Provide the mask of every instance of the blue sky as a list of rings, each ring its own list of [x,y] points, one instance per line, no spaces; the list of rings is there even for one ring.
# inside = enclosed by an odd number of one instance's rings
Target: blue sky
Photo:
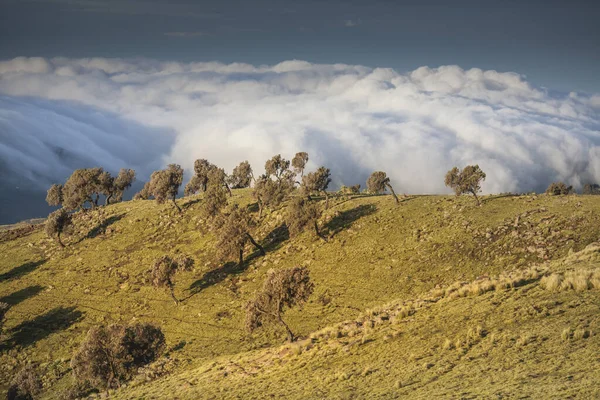
[[[455,64],[465,68],[477,67],[485,70],[512,71],[525,75],[533,84],[561,91],[600,92],[600,2],[589,1],[390,1],[308,1],[268,0],[249,1],[69,0],[0,0],[0,60],[19,56],[114,57],[144,57],[161,60],[243,62],[255,64],[274,64],[284,60],[300,59],[318,63],[342,63],[395,68],[399,72],[409,71],[424,65],[432,67]]]

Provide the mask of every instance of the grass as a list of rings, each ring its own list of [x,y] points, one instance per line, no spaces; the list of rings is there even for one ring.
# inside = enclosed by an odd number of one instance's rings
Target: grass
[[[178,200],[186,212],[181,215],[171,206],[148,201],[122,202],[76,217],[76,235],[65,240],[69,247],[61,249],[38,229],[0,242],[0,298],[12,305],[6,316],[0,356],[0,389],[6,391],[9,380],[26,361],[35,361],[44,376],[44,397],[55,398],[70,385],[69,358],[92,325],[139,320],[161,325],[171,351],[114,396],[118,398],[257,398],[267,393],[288,398],[362,397],[484,397],[523,392],[533,395],[555,392],[565,398],[579,389],[594,398],[593,373],[599,362],[589,349],[598,345],[597,336],[564,342],[560,334],[565,326],[582,326],[593,332],[598,324],[598,291],[546,290],[546,282],[554,275],[562,277],[559,288],[572,271],[595,271],[599,252],[590,246],[600,235],[600,200],[592,196],[517,196],[485,199],[483,207],[476,207],[470,197],[417,196],[396,206],[389,196],[360,196],[330,201],[330,208],[320,221],[329,242],[320,240],[310,231],[290,239],[283,224],[283,209],[268,213],[255,237],[267,248],[267,256],[250,256],[243,269],[215,263],[214,239],[202,215],[200,198]],[[244,331],[242,306],[260,285],[269,268],[282,268],[306,264],[316,285],[315,294],[303,310],[290,310],[284,318],[302,339],[290,347],[281,346],[286,337],[279,327],[261,329],[251,335]],[[177,274],[174,294],[183,301],[177,307],[166,291],[153,288],[147,277],[154,260],[164,254],[189,253],[195,260],[194,270]],[[251,200],[248,190],[235,190],[233,201],[248,205]],[[536,340],[523,339],[528,331],[536,332]],[[586,273],[592,290],[594,275]],[[575,378],[565,387],[565,375]]]

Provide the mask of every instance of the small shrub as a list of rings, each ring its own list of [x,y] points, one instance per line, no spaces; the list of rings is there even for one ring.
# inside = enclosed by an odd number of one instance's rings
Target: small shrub
[[[567,186],[565,183],[561,182],[554,182],[549,185],[549,186],[546,191],[546,194],[551,195],[567,195],[573,192],[573,187],[571,186]]]
[[[591,336],[591,332],[589,330],[582,328],[577,328],[573,333],[573,340],[579,340],[590,337]]]
[[[103,326],[93,328],[89,330],[86,338],[74,355],[71,361],[71,365],[75,377],[79,383],[89,382],[93,387],[107,389],[119,387],[123,381],[130,379],[137,368],[155,360],[165,350],[165,338],[160,328],[147,324],[134,324],[128,326],[116,324],[107,327]]]
[[[567,341],[571,339],[572,333],[572,332],[571,328],[566,328],[562,331],[561,335],[561,339],[564,341]]]
[[[40,393],[42,388],[42,384],[38,374],[35,369],[34,364],[28,363],[24,368],[20,370],[14,378],[8,390],[7,399],[10,400],[28,400],[36,398],[38,393]]]

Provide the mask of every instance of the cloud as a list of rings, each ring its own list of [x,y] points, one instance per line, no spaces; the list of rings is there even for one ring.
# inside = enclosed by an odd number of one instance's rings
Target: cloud
[[[294,60],[270,66],[256,66],[240,63],[188,63],[116,59],[17,58],[0,64],[0,152],[9,165],[18,165],[14,172],[42,185],[65,174],[68,169],[83,162],[116,170],[121,167],[138,167],[141,179],[147,178],[152,169],[175,161],[190,171],[196,158],[206,158],[230,171],[240,161],[249,160],[256,172],[261,172],[266,159],[279,152],[290,159],[297,150],[310,152],[310,169],[324,164],[332,170],[335,185],[363,183],[373,170],[386,170],[398,192],[415,193],[448,193],[443,183],[444,174],[450,167],[478,163],[488,175],[482,189],[487,192],[543,190],[551,181],[562,180],[577,187],[587,182],[600,182],[600,136],[599,95],[589,96],[574,93],[557,95],[531,85],[520,74],[445,66],[437,68],[423,67],[403,75],[391,69],[339,64],[323,65]],[[68,163],[56,158],[55,144],[79,162]]]
[[[350,19],[344,21],[344,26],[347,27],[354,27],[359,25],[363,23],[362,22],[360,19],[356,20],[352,20]]]

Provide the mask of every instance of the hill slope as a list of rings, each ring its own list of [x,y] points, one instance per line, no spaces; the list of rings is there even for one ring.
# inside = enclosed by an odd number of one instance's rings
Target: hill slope
[[[399,207],[387,196],[362,196],[334,201],[321,222],[329,242],[316,239],[310,232],[289,239],[281,210],[266,215],[256,236],[267,249],[267,256],[251,255],[242,270],[229,263],[215,264],[214,239],[201,217],[201,197],[178,201],[187,209],[181,216],[170,206],[148,201],[123,202],[77,216],[77,232],[62,250],[39,230],[1,237],[0,247],[0,300],[12,305],[7,315],[0,359],[0,387],[6,391],[9,379],[26,360],[39,362],[44,375],[45,397],[56,398],[70,383],[69,358],[91,326],[119,321],[141,320],[160,324],[167,337],[170,352],[125,389],[115,392],[116,397],[161,397],[174,392],[182,398],[222,398],[226,389],[232,397],[261,397],[266,393],[300,398],[328,396],[346,398],[362,394],[427,396],[431,394],[462,395],[514,393],[525,390],[534,395],[550,391],[564,397],[576,389],[592,390],[597,380],[597,336],[563,341],[561,332],[566,328],[596,331],[598,290],[551,292],[540,287],[541,272],[532,281],[509,290],[495,290],[479,296],[437,299],[444,288],[458,281],[466,281],[542,264],[552,272],[568,268],[572,261],[559,261],[599,239],[600,199],[594,196],[521,196],[485,198],[483,207],[475,207],[471,198],[421,196],[404,199]],[[251,335],[244,331],[242,305],[253,295],[269,269],[307,265],[317,289],[304,310],[290,310],[285,319],[302,338],[325,328],[336,332],[336,324],[382,304],[418,299],[414,315],[393,319],[394,307],[385,310],[392,322],[373,314],[373,328],[356,327],[356,334],[280,348],[284,336],[278,328],[262,329]],[[152,288],[148,281],[148,271],[157,257],[180,251],[195,258],[195,271],[177,275],[175,293],[183,302],[177,307],[166,292]],[[249,191],[237,190],[232,201],[249,204]],[[441,350],[447,342],[465,341],[455,349]],[[594,256],[585,265],[596,266]],[[529,331],[535,338],[524,337]]]

